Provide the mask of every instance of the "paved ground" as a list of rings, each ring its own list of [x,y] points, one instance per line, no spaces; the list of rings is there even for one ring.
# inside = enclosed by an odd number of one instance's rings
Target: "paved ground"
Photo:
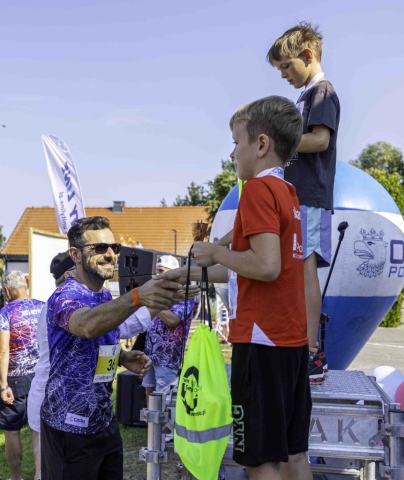
[[[361,370],[368,374],[375,368],[379,366],[391,366],[398,369],[404,374],[404,325],[397,328],[383,328],[379,327],[374,333],[368,342],[349,367],[348,370]]]

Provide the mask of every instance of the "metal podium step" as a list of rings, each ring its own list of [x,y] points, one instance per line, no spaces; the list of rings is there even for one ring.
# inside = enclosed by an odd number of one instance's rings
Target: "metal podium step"
[[[372,377],[367,377],[362,371],[340,371],[330,370],[325,382],[311,387],[311,392],[313,404],[309,434],[309,455],[313,462],[321,460],[320,464],[313,464],[311,469],[323,479],[325,474],[330,475],[332,479],[346,478],[360,478],[368,480],[382,479],[404,480],[404,415],[399,404],[390,399]],[[232,460],[233,440],[231,435],[223,460],[222,465],[230,467],[233,473],[238,465]],[[176,388],[172,388],[168,396],[166,406],[171,412],[171,418],[174,418],[176,395]],[[181,479],[191,479],[190,473],[184,470]],[[236,478],[243,478],[242,473]]]

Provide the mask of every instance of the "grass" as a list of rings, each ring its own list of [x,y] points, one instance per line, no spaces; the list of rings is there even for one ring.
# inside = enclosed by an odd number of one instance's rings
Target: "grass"
[[[120,425],[120,430],[123,442],[124,452],[124,480],[146,480],[147,476],[146,472],[147,468],[145,463],[139,459],[139,451],[142,447],[147,446],[147,428],[143,427],[136,427]],[[22,472],[22,478],[25,480],[33,480],[35,472],[33,456],[31,446],[31,439],[28,425],[21,430],[21,437],[23,449]],[[167,449],[169,452],[169,460],[167,464],[162,464],[162,473],[161,478],[165,480],[177,480],[178,476],[175,471],[175,467],[180,461],[179,455],[175,454],[172,447]],[[4,433],[0,429],[0,480],[5,480],[9,478],[9,471],[5,456],[4,441]],[[230,363],[231,353],[231,349],[229,345],[225,344],[221,344],[224,358],[226,363]],[[190,334],[190,339],[193,332],[199,323],[199,321],[192,324]],[[113,395],[114,409],[115,411],[116,395],[116,386],[114,381],[114,391]],[[119,368],[118,373],[125,369]]]

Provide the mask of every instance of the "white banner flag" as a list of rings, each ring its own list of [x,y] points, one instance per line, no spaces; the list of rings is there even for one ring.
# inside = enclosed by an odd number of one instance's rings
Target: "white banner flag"
[[[63,140],[53,135],[42,135],[42,139],[54,198],[56,216],[60,233],[65,234],[78,219],[86,216],[77,172],[69,149]]]

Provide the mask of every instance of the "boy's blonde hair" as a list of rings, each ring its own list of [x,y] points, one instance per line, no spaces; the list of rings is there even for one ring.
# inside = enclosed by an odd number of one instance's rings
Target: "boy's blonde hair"
[[[323,37],[319,30],[319,27],[308,22],[300,22],[299,25],[289,29],[280,37],[276,40],[269,50],[266,59],[274,67],[273,61],[280,61],[283,57],[296,58],[301,54],[304,49],[308,48],[312,50],[316,59],[320,62],[322,53],[322,39]]]
[[[230,119],[230,127],[232,131],[235,123],[242,123],[245,127],[248,135],[248,139],[250,143],[254,142],[262,133],[274,140],[275,151],[281,160],[285,162],[292,156],[301,139],[303,128],[303,122],[302,117],[292,101],[280,96],[270,96],[255,101],[240,108]]]

